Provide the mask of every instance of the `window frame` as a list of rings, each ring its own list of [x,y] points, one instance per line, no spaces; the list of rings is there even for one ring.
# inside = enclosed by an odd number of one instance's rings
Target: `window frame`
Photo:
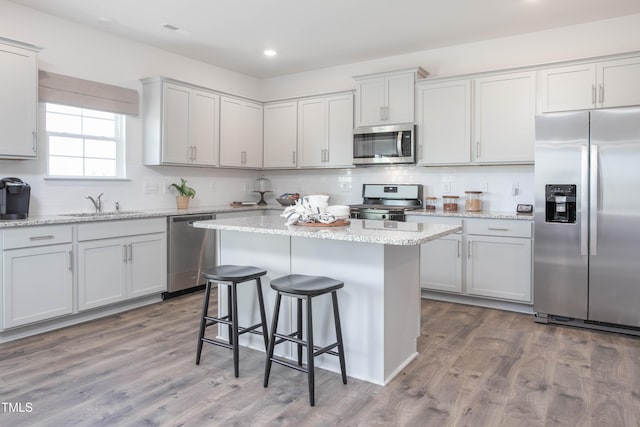
[[[89,111],[97,111],[101,113],[106,113],[103,111],[70,105],[60,104],[53,102],[41,102],[41,107],[42,127],[44,139],[46,158],[46,174],[45,179],[58,180],[128,180],[126,173],[126,115],[118,113],[106,112],[115,116],[115,135],[113,138],[109,137],[103,137],[80,133],[61,132],[53,131],[51,132],[47,131],[47,104],[76,108]],[[83,139],[114,141],[116,151],[115,155],[116,169],[116,175],[110,176],[98,176],[84,175],[84,163],[83,166],[83,175],[51,175],[50,170],[50,136],[69,137]],[[83,164],[88,157],[83,153],[82,157],[76,157],[83,159]],[[83,117],[79,115],[73,115],[76,117]]]

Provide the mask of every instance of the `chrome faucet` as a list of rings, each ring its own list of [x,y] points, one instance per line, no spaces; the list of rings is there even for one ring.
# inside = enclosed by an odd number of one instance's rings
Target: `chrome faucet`
[[[96,210],[96,213],[101,213],[102,211],[102,203],[101,198],[103,195],[103,193],[101,193],[94,199],[93,197],[89,196],[86,197],[86,199],[89,199],[93,204]]]

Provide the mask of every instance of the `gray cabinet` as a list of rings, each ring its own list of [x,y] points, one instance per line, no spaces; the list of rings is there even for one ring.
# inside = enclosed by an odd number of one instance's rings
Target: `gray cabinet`
[[[149,165],[216,166],[218,162],[219,142],[219,97],[216,93],[175,81],[159,79],[145,79],[144,84],[143,114],[144,118],[144,164]]]
[[[3,292],[2,307],[4,329],[12,328],[71,314],[73,310],[73,271],[72,226],[42,226],[18,228],[2,232],[4,246],[2,253],[2,288]]]
[[[38,83],[37,52],[35,48],[17,43],[11,43],[5,39],[0,39],[0,81],[2,85],[2,95],[0,99],[0,158],[15,159],[34,158],[37,154],[37,87]]]

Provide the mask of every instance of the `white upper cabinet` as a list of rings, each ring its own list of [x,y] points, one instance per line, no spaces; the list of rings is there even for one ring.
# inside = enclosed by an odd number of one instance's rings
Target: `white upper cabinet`
[[[474,109],[474,129],[473,162],[478,163],[530,163],[534,162],[536,84],[534,71],[494,75],[474,79],[475,104]]]
[[[416,79],[425,77],[427,73],[419,67],[418,69],[406,70],[396,72],[353,77],[356,81],[356,127],[390,124],[407,123],[414,123],[414,101],[415,85]]]
[[[421,165],[466,164],[470,162],[471,128],[471,83],[470,79],[466,79],[428,84],[426,80],[417,85],[416,120],[418,129],[417,156],[417,163]]]
[[[353,167],[353,96],[351,92],[347,94],[304,99],[298,102],[298,131],[299,167]]]
[[[36,130],[38,70],[37,65],[37,52],[33,49],[24,48],[17,45],[0,43],[0,82],[2,82],[2,95],[0,99],[0,158],[15,159],[37,157],[37,137]]]
[[[539,91],[539,103],[538,110],[542,113],[549,112],[640,105],[640,57],[633,57],[597,62],[585,63],[545,69],[539,71],[540,84]]]
[[[266,104],[264,107],[264,168],[295,168],[297,163],[297,102],[283,102],[279,103]]]
[[[219,96],[215,93],[174,82],[156,79],[144,81],[144,162],[148,165],[165,165],[218,166],[219,131]]]
[[[263,108],[261,104],[256,103],[237,98],[222,96],[221,100],[220,137],[220,165],[228,167],[251,168],[262,168],[263,164]]]

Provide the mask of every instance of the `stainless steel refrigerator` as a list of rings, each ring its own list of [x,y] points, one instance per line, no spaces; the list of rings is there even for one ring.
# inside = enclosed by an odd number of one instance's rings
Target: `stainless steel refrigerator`
[[[534,296],[534,310],[538,322],[560,322],[606,329],[624,327],[631,333],[638,334],[640,326],[640,108],[627,108],[548,114],[536,117],[535,185]]]

